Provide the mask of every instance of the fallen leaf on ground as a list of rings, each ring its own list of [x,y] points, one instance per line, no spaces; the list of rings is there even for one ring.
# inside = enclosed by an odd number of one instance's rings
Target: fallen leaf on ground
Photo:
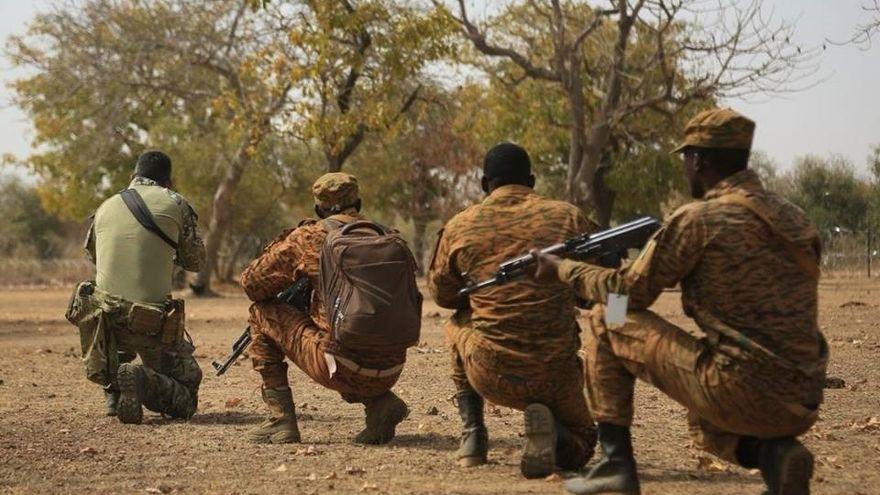
[[[242,402],[242,398],[238,397],[228,399],[225,403],[225,407],[228,408],[232,408],[236,407]]]
[[[562,481],[563,478],[557,473],[552,473],[544,478],[545,481],[552,482],[557,482]]]
[[[310,481],[315,481],[318,479],[316,473],[311,473],[305,478]]]
[[[288,468],[287,468],[286,464],[281,464],[274,470],[277,472],[286,472]]]
[[[346,474],[353,475],[362,475],[366,473],[366,472],[363,468],[357,467],[349,466],[345,468],[345,470]]]
[[[360,489],[361,492],[374,491],[378,490],[378,486],[376,484],[372,483],[365,482],[363,486]]]
[[[95,448],[91,447],[85,447],[78,451],[82,454],[88,454],[92,455],[98,453],[98,452]]]
[[[323,478],[326,480],[330,480],[335,479],[337,478],[337,474],[334,472],[332,472],[330,473]]]

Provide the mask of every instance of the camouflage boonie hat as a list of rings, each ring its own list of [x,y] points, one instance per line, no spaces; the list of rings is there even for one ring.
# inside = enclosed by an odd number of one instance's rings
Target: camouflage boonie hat
[[[679,153],[689,146],[705,148],[751,149],[755,125],[753,121],[729,108],[719,109],[715,108],[701,112],[691,119],[687,124],[684,132],[685,136],[683,142],[670,153]]]
[[[359,191],[357,179],[352,175],[340,172],[326,174],[317,179],[312,188],[316,204],[320,207],[328,210],[335,209],[342,209],[353,206],[359,198]]]

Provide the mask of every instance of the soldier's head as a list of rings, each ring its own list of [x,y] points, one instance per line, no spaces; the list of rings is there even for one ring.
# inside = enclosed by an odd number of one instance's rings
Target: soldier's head
[[[756,123],[746,117],[730,109],[712,109],[701,112],[686,124],[684,141],[672,152],[684,154],[684,172],[694,198],[700,198],[717,183],[727,177],[747,168]]]
[[[150,179],[162,186],[168,188],[172,187],[171,172],[172,165],[170,157],[161,151],[151,150],[143,153],[139,156],[135,167],[134,176]]]
[[[357,215],[361,208],[361,202],[357,178],[347,173],[337,172],[326,174],[318,178],[312,188],[313,195],[315,199],[315,212],[321,219],[337,214]]]
[[[481,181],[481,185],[484,192],[489,193],[502,186],[509,185],[523,185],[529,187],[534,187],[535,179],[531,172],[531,165],[530,158],[526,150],[515,144],[507,142],[502,142],[489,150],[484,159],[483,174]]]

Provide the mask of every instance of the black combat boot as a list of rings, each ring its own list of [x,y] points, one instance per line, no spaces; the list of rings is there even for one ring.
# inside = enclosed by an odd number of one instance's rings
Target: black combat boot
[[[108,386],[103,389],[105,402],[106,412],[106,416],[117,416],[117,409],[120,395],[119,391],[112,388],[112,386]]]
[[[117,374],[117,381],[120,394],[117,409],[117,416],[120,422],[128,424],[141,424],[143,417],[142,403],[144,395],[144,383],[146,379],[144,375],[144,371],[142,366],[129,363],[124,363],[119,366]]]
[[[636,495],[640,493],[640,488],[632,446],[630,428],[607,423],[598,423],[598,430],[599,442],[604,452],[605,456],[590,472],[585,478],[576,478],[565,482],[565,488],[568,492],[580,495],[606,493]]]
[[[536,478],[545,477],[553,473],[556,467],[557,434],[556,425],[553,415],[549,408],[542,404],[534,403],[528,405],[524,411],[524,422],[525,438],[521,460],[521,472],[525,478]]]
[[[761,440],[758,453],[758,467],[767,486],[769,495],[809,495],[810,489],[810,480],[813,474],[814,458],[810,451],[794,437],[785,437],[780,439]]]
[[[568,428],[557,421],[556,424],[557,440],[556,447],[556,464],[558,468],[567,471],[576,471],[581,469],[589,460],[592,456],[595,445],[595,429],[592,430],[589,438],[580,438],[574,435]]]
[[[405,402],[392,392],[389,391],[380,396],[365,402],[365,428],[353,438],[355,443],[375,445],[388,443],[394,438],[396,431],[396,426],[408,416],[409,410]]]
[[[462,430],[459,448],[457,452],[457,462],[460,467],[472,467],[485,464],[487,460],[488,446],[488,433],[484,419],[484,400],[475,390],[465,390],[457,393],[456,398],[462,423]]]

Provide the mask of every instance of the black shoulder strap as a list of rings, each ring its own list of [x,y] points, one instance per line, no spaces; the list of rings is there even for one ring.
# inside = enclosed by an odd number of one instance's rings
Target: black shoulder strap
[[[140,224],[147,230],[155,234],[176,251],[178,248],[178,243],[174,241],[166,235],[156,223],[151,213],[139,193],[133,189],[124,189],[120,195],[125,204]]]

